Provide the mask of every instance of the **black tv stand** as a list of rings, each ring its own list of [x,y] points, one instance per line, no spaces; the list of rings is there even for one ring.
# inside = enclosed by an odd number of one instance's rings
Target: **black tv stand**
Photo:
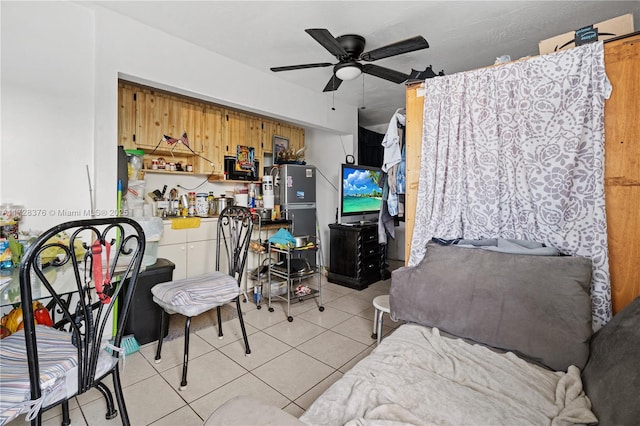
[[[377,225],[378,222],[373,220],[368,221],[366,220],[359,220],[361,221],[347,222],[343,222],[338,225],[349,226],[354,226],[359,227],[373,225]]]
[[[386,250],[378,243],[378,227],[376,222],[364,224],[358,222],[351,224],[330,224],[330,261],[328,277],[329,282],[360,290],[368,287],[368,285],[382,279],[387,279],[389,274],[386,268],[385,254]]]

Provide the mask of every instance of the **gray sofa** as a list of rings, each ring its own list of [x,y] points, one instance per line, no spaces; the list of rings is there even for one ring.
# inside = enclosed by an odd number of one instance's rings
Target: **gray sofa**
[[[268,424],[412,424],[439,423],[443,424],[512,423],[549,424],[594,423],[605,425],[631,425],[640,422],[640,362],[640,298],[636,299],[596,334],[592,334],[589,289],[591,262],[583,258],[564,256],[530,256],[431,244],[419,266],[394,270],[390,294],[391,316],[408,324],[401,326],[369,355],[319,397],[301,418],[297,419],[274,407],[244,398],[231,399],[213,413],[206,423],[215,425]],[[464,362],[456,358],[437,364],[445,352],[464,353],[479,350],[490,359],[488,368],[479,379],[460,376]],[[494,410],[490,407],[501,405],[510,392],[517,395],[516,402],[504,402],[507,411]],[[545,389],[541,382],[570,380],[573,371],[573,383],[564,388],[555,382]],[[450,377],[442,377],[433,368],[446,369],[455,364]],[[426,346],[437,346],[435,356],[424,352],[423,336],[428,339]],[[434,357],[436,367],[420,365],[423,357]],[[446,388],[466,387],[451,396]],[[472,417],[485,405],[490,408],[479,417]],[[543,400],[543,408],[538,409],[533,402],[537,398]],[[442,381],[429,388],[430,376]],[[537,384],[527,374],[543,378]],[[494,390],[492,380],[505,389]],[[517,368],[513,373],[505,370],[512,364]],[[559,394],[565,395],[558,408]],[[248,404],[253,407],[251,411],[243,409]],[[479,395],[473,401],[468,395]]]

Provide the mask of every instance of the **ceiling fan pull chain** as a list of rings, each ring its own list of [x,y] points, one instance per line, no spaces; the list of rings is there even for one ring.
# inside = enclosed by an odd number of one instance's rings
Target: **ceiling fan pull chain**
[[[362,110],[366,109],[365,102],[365,77],[363,73],[362,78],[362,104],[361,108]]]

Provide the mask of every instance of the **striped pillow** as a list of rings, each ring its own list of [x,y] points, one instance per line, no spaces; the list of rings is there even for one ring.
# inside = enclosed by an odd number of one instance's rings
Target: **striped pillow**
[[[237,281],[231,276],[219,271],[209,273],[184,279],[158,284],[151,289],[153,300],[169,314],[178,313],[190,317],[196,316],[213,308],[229,302],[239,295],[240,289]]]
[[[41,387],[44,398],[44,406],[68,396],[68,387],[77,388],[77,349],[72,345],[70,333],[43,326],[36,326]],[[0,341],[0,396],[0,425],[29,410],[29,405],[24,403],[30,401],[31,397],[24,330],[20,330]]]
[[[78,388],[77,348],[71,343],[71,333],[40,325],[36,325],[36,332],[43,408],[55,402],[70,398],[77,394]],[[0,341],[0,409],[0,425],[7,423],[21,414],[28,412],[34,403],[31,399],[30,387],[24,330],[20,330]],[[95,377],[100,378],[112,369],[119,360],[103,349],[106,345],[106,339],[101,346],[96,369]]]

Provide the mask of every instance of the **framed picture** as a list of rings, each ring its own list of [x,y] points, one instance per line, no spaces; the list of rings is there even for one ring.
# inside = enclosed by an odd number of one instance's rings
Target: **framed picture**
[[[273,135],[273,151],[274,161],[276,162],[283,157],[284,153],[289,149],[289,139],[281,136]]]

